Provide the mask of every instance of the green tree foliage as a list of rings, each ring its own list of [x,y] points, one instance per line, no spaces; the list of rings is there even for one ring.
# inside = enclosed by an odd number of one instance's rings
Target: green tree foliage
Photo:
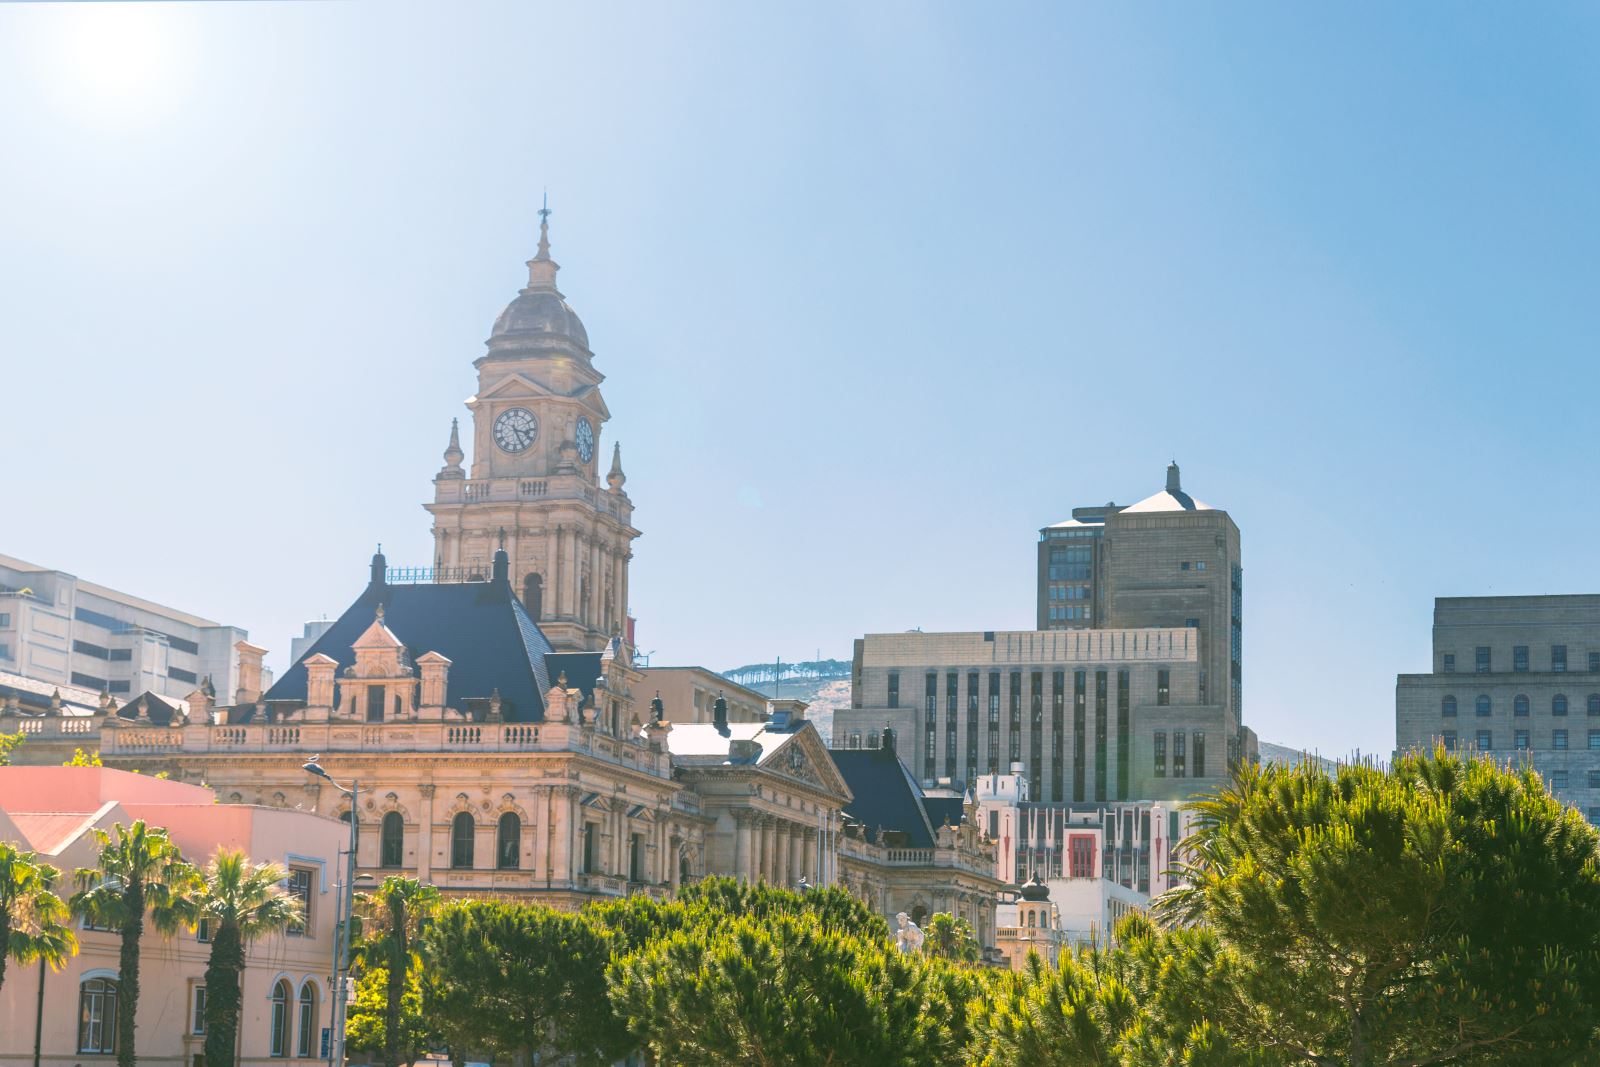
[[[81,767],[99,767],[103,764],[98,750],[87,752],[80,747],[75,749],[70,759],[64,762],[62,766]]]
[[[13,734],[0,733],[0,766],[10,765],[12,752],[26,742],[27,735],[20,732]]]
[[[26,964],[42,958],[54,969],[59,969],[77,949],[76,937],[68,924],[68,907],[54,891],[61,871],[39,859],[35,853],[0,841],[0,988],[4,983],[8,961]]]
[[[383,1056],[389,1047],[389,973],[383,966],[363,970],[356,980],[355,996],[346,1009],[346,1047],[349,1054],[363,1053],[369,1056]],[[413,969],[405,979],[398,1011],[394,1047],[403,1063],[414,1063],[439,1035],[422,1011],[421,973]]]
[[[425,957],[430,961],[423,987],[423,1011],[451,1046],[459,1063],[468,1049],[508,1058],[525,1050],[538,1052],[540,1059],[597,1067],[615,1062],[633,1048],[633,1041],[606,1008],[606,974],[613,938],[603,925],[588,917],[521,905],[474,901],[446,905],[424,933]]]
[[[284,868],[275,864],[251,864],[241,850],[220,849],[204,871],[203,880],[189,900],[188,917],[194,921],[206,921],[210,924],[211,946],[206,972],[205,1053],[207,1067],[233,1067],[240,1008],[240,981],[246,946],[258,938],[282,930],[303,918],[299,901],[283,892]]]
[[[117,1054],[119,1067],[134,1067],[136,1060],[136,1020],[140,993],[139,978],[141,940],[148,916],[153,927],[166,935],[176,931],[188,910],[188,899],[198,886],[199,874],[182,856],[164,828],[149,828],[141,819],[130,826],[116,825],[111,832],[92,829],[99,851],[97,866],[74,872],[79,889],[71,901],[72,912],[120,932]]]
[[[708,911],[727,916],[741,916],[762,920],[781,915],[808,914],[814,916],[825,929],[868,940],[882,940],[890,936],[886,920],[840,887],[816,888],[800,894],[763,883],[752,884],[726,877],[708,877],[679,891],[678,900],[691,912]]]
[[[362,894],[357,897],[355,911],[360,927],[360,939],[356,944],[356,960],[365,969],[382,969],[386,975],[384,1030],[386,1041],[383,1051],[384,1067],[397,1067],[402,1061],[402,1002],[414,971],[421,966],[420,936],[441,900],[438,889],[403,876],[389,876],[373,894]]]
[[[925,937],[923,951],[948,961],[966,964],[976,963],[982,954],[970,924],[966,919],[940,912],[931,916],[923,929]]]
[[[1440,1064],[1555,1065],[1589,1061],[1600,1016],[1600,881],[1594,831],[1572,810],[1549,795],[1537,773],[1505,771],[1486,759],[1464,760],[1442,752],[1401,757],[1389,772],[1365,766],[1342,767],[1334,777],[1309,767],[1252,769],[1202,807],[1203,824],[1190,844],[1195,861],[1185,873],[1191,887],[1169,901],[1174,916],[1208,925],[1240,959],[1234,980],[1220,985],[1205,1014],[1223,1030],[1283,1053],[1292,1062],[1398,1067]]]
[[[821,1067],[917,1065],[958,1061],[961,1037],[950,1026],[950,1005],[938,1001],[946,987],[932,977],[940,962],[894,951],[885,938],[867,939],[827,926],[818,914],[800,908],[776,910],[765,918],[704,911],[705,917],[615,963],[611,969],[611,997],[617,1009],[660,1063],[778,1067]]]

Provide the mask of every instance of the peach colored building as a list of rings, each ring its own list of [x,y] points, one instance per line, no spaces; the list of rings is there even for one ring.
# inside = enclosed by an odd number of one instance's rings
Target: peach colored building
[[[277,861],[290,871],[287,887],[307,904],[305,928],[273,935],[248,948],[238,1055],[241,1064],[301,1063],[321,1060],[323,1030],[329,1026],[329,976],[332,966],[336,860],[349,828],[333,819],[299,811],[219,803],[210,789],[107,768],[0,767],[0,839],[36,851],[66,874],[96,861],[92,830],[139,820],[167,829],[188,858],[203,865],[220,845],[243,848],[254,861]],[[41,1009],[39,968],[10,967],[0,994],[0,1067],[32,1067],[37,1042],[40,1064],[85,1067],[114,1063],[119,940],[114,932],[80,928],[80,951],[61,972],[44,972]],[[209,952],[204,928],[167,937],[148,931],[143,942],[137,1036],[140,1062],[165,1067],[198,1067],[202,1064],[204,975]]]

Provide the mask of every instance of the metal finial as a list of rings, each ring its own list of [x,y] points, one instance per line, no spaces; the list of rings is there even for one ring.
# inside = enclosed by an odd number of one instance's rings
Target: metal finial
[[[548,190],[544,189],[542,207],[538,213],[541,218],[541,225],[547,224],[548,218],[552,212],[548,207]]]

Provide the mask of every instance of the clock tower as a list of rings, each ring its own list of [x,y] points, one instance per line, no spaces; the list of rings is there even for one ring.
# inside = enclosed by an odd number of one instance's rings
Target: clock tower
[[[432,502],[423,506],[432,514],[436,580],[470,581],[489,578],[495,551],[504,546],[510,560],[512,582],[525,607],[558,652],[599,651],[614,635],[627,639],[628,567],[635,530],[618,447],[614,447],[603,486],[599,474],[602,429],[609,415],[599,388],[604,376],[594,367],[585,327],[556,287],[557,263],[550,257],[547,209],[542,210],[538,254],[528,262],[528,283],[497,318],[485,354],[477,359],[478,392],[465,403],[471,415],[472,462],[469,475],[454,420]]]

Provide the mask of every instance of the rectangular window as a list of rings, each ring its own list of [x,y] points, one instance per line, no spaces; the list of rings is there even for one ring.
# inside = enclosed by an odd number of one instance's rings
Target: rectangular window
[[[312,888],[315,871],[304,867],[290,867],[286,884],[287,895],[300,901],[302,916],[301,922],[288,926],[285,931],[292,936],[305,936],[313,921],[312,908]]]
[[[1087,671],[1079,670],[1074,673],[1074,768],[1073,791],[1075,803],[1084,801],[1086,793],[1086,685]]]
[[[1529,731],[1526,729],[1519,729],[1514,731],[1514,748],[1520,750],[1526,750],[1530,747],[1529,740]]]
[[[1456,731],[1450,730],[1442,731],[1442,739],[1444,747],[1448,751],[1455,751],[1457,747],[1457,735]]]
[[[1186,743],[1186,734],[1182,731],[1174,731],[1172,735],[1172,778],[1187,778]]]
[[[6,659],[8,660],[13,658],[8,643],[0,643],[0,659]]]
[[[1442,669],[1443,673],[1455,673],[1455,656],[1451,653],[1445,653],[1442,658]]]
[[[1557,769],[1550,772],[1549,781],[1549,785],[1552,790],[1563,790],[1568,788],[1569,778],[1567,769]]]
[[[594,851],[595,827],[593,823],[585,821],[582,833],[581,864],[580,871],[584,874],[590,874],[595,873],[594,860]]]
[[[102,646],[75,639],[72,644],[72,652],[103,660],[110,660],[110,650]]]
[[[1489,673],[1491,669],[1491,658],[1489,646],[1477,646],[1475,654],[1476,673]]]
[[[887,683],[888,687],[887,706],[892,709],[899,708],[899,683],[900,679],[898,671],[891,671],[888,675]]]
[[[0,628],[9,628],[11,624],[11,617],[9,613],[0,613]]]
[[[1168,706],[1170,702],[1170,669],[1159,669],[1157,673],[1157,681],[1156,702],[1158,706]]]
[[[1107,783],[1108,771],[1107,735],[1108,731],[1108,671],[1098,669],[1095,680],[1095,799],[1102,802],[1108,799]]]
[[[959,674],[951,672],[946,675],[946,738],[945,775],[954,779],[957,775],[956,755],[958,746]]]
[[[1565,729],[1555,729],[1552,734],[1552,748],[1558,750],[1564,750],[1568,749],[1568,731]]]
[[[1205,734],[1201,731],[1195,731],[1193,735],[1191,756],[1193,777],[1199,778],[1206,776],[1205,761]]]
[[[1551,649],[1551,671],[1559,673],[1567,671],[1567,645],[1553,645]]]
[[[200,650],[199,645],[195,642],[167,635],[170,649],[192,655],[198,655]]]
[[[924,776],[930,780],[936,777],[937,771],[936,755],[938,727],[937,714],[938,677],[936,673],[930,672],[925,675],[925,711],[924,724],[926,743]]]
[[[1600,789],[1600,769],[1591,769],[1587,771],[1587,787],[1591,789]]]
[[[1018,671],[1011,671],[1008,676],[1009,684],[1009,705],[1008,759],[1012,762],[1021,762],[1022,702],[1022,674]]]
[[[1600,652],[1588,652],[1588,671],[1591,673],[1600,673]]]
[[[1062,802],[1064,794],[1065,672],[1056,670],[1052,675],[1051,751],[1051,792],[1053,801]]]
[[[976,671],[969,671],[967,675],[967,716],[966,720],[967,738],[965,754],[966,758],[967,780],[969,784],[975,781],[978,772],[980,676]]]
[[[999,733],[1000,687],[1000,672],[993,671],[988,673],[987,684],[987,744],[988,754],[987,765],[989,773],[998,773],[1000,769],[999,764]]]
[[[113,979],[97,978],[83,982],[80,986],[80,1013],[78,1049],[80,1053],[111,1054],[116,1052],[118,985]]]
[[[193,684],[197,681],[197,674],[193,672],[170,666],[167,672],[168,677],[176,681]]]
[[[644,844],[643,835],[639,833],[631,833],[629,841],[629,881],[635,883],[643,882],[645,874],[644,867]]]
[[[209,918],[201,918],[198,922],[196,928],[196,941],[203,943],[209,943],[211,940],[211,927]]]
[[[1513,653],[1513,668],[1514,672],[1523,673],[1529,671],[1529,661],[1528,646],[1514,646]]]
[[[1095,876],[1094,862],[1095,838],[1087,835],[1072,835],[1069,845],[1069,864],[1070,878],[1090,878]]]
[[[107,683],[105,679],[76,672],[71,672],[70,679],[72,685],[98,692],[107,688]]]
[[[1481,752],[1485,752],[1492,751],[1493,747],[1492,734],[1491,730],[1484,729],[1476,731],[1476,747]]]
[[[1044,796],[1043,783],[1044,693],[1042,672],[1033,670],[1030,674],[1029,707],[1029,771],[1032,787],[1029,795],[1042,800]]]
[[[190,1032],[195,1035],[205,1035],[205,1014],[206,992],[204,985],[194,985],[192,988],[191,1005],[192,1003]]]
[[[132,649],[111,649],[109,652],[109,661],[114,662],[131,662],[132,656]]]
[[[74,619],[107,629],[114,633],[122,633],[132,628],[130,624],[125,623],[110,616],[81,607],[75,607],[74,612]]]
[[[1130,672],[1125,669],[1117,671],[1117,723],[1118,733],[1116,741],[1118,774],[1117,785],[1117,796],[1119,800],[1128,800],[1130,793],[1131,765],[1130,683]]]
[[[113,680],[109,682],[108,692],[112,694],[127,694],[131,692],[131,683],[128,681],[119,681]]]
[[[1156,731],[1153,738],[1154,776],[1158,778],[1165,778],[1167,773],[1166,760],[1167,753],[1166,748],[1166,733],[1162,731]]]
[[[1588,743],[1588,748],[1592,750],[1600,749],[1600,730],[1590,730],[1587,735]]]

